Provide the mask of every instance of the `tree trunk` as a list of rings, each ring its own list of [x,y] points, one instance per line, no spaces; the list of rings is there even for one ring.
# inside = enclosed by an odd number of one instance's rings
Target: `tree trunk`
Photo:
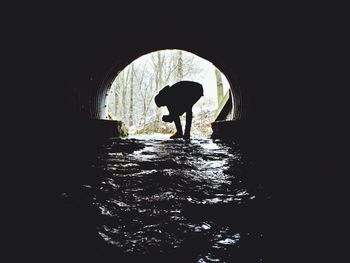
[[[117,83],[118,89],[118,99],[117,97],[118,102],[116,106],[117,107],[116,111],[116,115],[119,120],[123,120],[124,112],[125,97],[124,76],[124,71],[121,71],[118,76],[118,85]]]
[[[182,51],[180,50],[178,51],[177,64],[177,81],[181,81],[183,78],[183,60]]]
[[[145,130],[146,126],[147,111],[146,102],[146,100],[143,100],[143,130]]]
[[[133,126],[133,111],[134,101],[133,103],[134,95],[134,66],[135,65],[131,64],[130,87],[130,97],[129,120],[129,127],[132,126]]]
[[[127,71],[126,79],[124,76],[123,79],[123,91],[122,100],[123,116],[123,120],[125,124],[126,122],[128,109],[127,111],[127,105],[126,103],[127,99],[126,99],[128,83],[129,79],[130,71],[130,66]]]
[[[223,98],[223,85],[222,80],[221,73],[216,67],[215,69],[216,80],[217,86],[217,102],[218,106],[220,105],[221,101]]]
[[[156,94],[161,90],[163,83],[162,77],[163,69],[163,63],[162,52],[160,51],[157,52],[156,73]],[[161,124],[161,112],[162,114],[161,108],[157,108],[156,111],[156,116],[155,127],[154,127],[157,132],[161,131],[160,130]]]

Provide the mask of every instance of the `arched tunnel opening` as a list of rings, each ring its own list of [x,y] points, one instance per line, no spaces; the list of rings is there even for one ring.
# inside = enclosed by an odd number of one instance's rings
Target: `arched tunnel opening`
[[[281,262],[288,256],[298,262],[339,258],[345,243],[340,241],[349,220],[345,212],[348,198],[349,178],[346,171],[348,128],[345,124],[349,114],[344,85],[339,79],[340,71],[333,77],[331,73],[338,46],[331,50],[332,34],[328,34],[329,24],[300,16],[262,10],[245,12],[222,3],[220,7],[212,5],[207,9],[178,6],[138,7],[121,4],[116,7],[85,10],[68,8],[57,12],[26,12],[16,9],[16,20],[5,41],[6,76],[4,90],[15,95],[15,99],[4,98],[6,109],[3,113],[11,118],[11,138],[7,156],[15,157],[4,177],[12,180],[7,186],[10,208],[4,212],[14,216],[9,241],[16,252],[10,256],[33,256],[35,262],[112,262],[229,262]],[[136,136],[122,137],[119,131],[123,121],[128,126],[130,134],[137,131],[134,124],[140,121],[144,129],[153,122],[134,109],[130,119],[130,103],[124,110],[122,96],[113,96],[121,90],[116,84],[131,64],[144,55],[166,50],[189,52],[212,63],[225,76],[230,87],[227,102],[215,106],[216,112],[210,122],[210,131],[203,136],[194,136],[189,140],[152,136],[141,138]],[[215,75],[211,90],[218,91],[218,82]],[[130,84],[124,102],[130,102]],[[193,121],[205,122],[195,114]],[[129,117],[121,118],[124,111]]]
[[[201,84],[203,88],[203,97],[193,105],[192,110],[195,117],[192,126],[192,134],[196,136],[205,136],[210,137],[212,134],[211,123],[215,121],[226,120],[231,121],[235,119],[240,115],[234,106],[233,99],[235,95],[234,88],[230,84],[225,75],[210,62],[192,53],[182,50],[161,50],[146,54],[136,59],[120,71],[117,69],[117,75],[111,78],[113,80],[106,83],[112,83],[107,87],[109,90],[104,101],[100,102],[104,109],[101,113],[101,118],[111,120],[121,121],[121,135],[132,134],[175,133],[175,127],[169,123],[165,122],[160,122],[160,115],[168,114],[165,108],[158,109],[154,100],[156,95],[167,85],[172,85],[180,81],[194,81]],[[184,122],[185,115],[183,115],[180,122]],[[176,103],[182,104],[181,99]],[[185,92],[181,96],[187,96]]]

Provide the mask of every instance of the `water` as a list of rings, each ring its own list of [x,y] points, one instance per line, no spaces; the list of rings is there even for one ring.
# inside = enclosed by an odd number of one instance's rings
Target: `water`
[[[249,178],[249,172],[253,171],[248,155],[240,146],[232,142],[226,143],[205,138],[196,138],[186,141],[181,139],[171,140],[167,136],[156,135],[152,136],[136,136],[125,139],[110,139],[100,144],[97,153],[89,162],[89,173],[82,178],[75,190],[62,193],[66,206],[76,211],[83,211],[84,227],[75,226],[82,231],[92,233],[97,242],[92,246],[96,249],[92,254],[103,261],[121,258],[126,262],[145,262],[144,260],[176,262],[233,262],[239,260],[243,262],[263,262],[263,248],[264,238],[262,205],[266,197],[259,184]]]

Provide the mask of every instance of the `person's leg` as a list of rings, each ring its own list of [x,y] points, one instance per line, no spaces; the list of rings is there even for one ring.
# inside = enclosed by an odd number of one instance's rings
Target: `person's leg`
[[[179,116],[175,116],[177,117],[174,117],[174,121],[176,128],[177,132],[169,138],[182,138],[183,136],[182,127],[181,122]]]
[[[192,109],[191,109],[186,112],[186,124],[185,129],[184,138],[190,138],[191,125],[193,116]]]

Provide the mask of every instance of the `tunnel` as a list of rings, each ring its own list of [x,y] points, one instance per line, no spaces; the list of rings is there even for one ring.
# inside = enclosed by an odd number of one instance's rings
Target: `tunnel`
[[[335,66],[341,64],[337,59],[343,55],[336,33],[340,27],[328,27],[333,22],[306,9],[301,10],[285,9],[275,13],[267,5],[260,9],[233,7],[226,4],[217,7],[147,6],[135,6],[123,3],[112,7],[103,6],[67,7],[62,6],[22,9],[11,9],[6,18],[12,24],[5,32],[4,60],[6,77],[4,86],[5,114],[9,120],[11,143],[6,149],[8,157],[16,157],[8,163],[11,167],[10,185],[15,186],[5,192],[11,197],[10,214],[14,215],[17,234],[9,233],[8,244],[14,244],[13,251],[26,251],[26,255],[41,262],[53,262],[56,256],[62,260],[75,252],[68,249],[60,252],[60,248],[70,236],[67,222],[85,215],[68,217],[61,208],[58,196],[62,189],[73,187],[79,174],[85,174],[84,163],[93,151],[97,141],[112,135],[117,123],[103,119],[106,96],[112,80],[119,71],[138,57],[156,50],[177,49],[189,51],[210,61],[224,73],[234,88],[232,92],[235,111],[233,120],[213,122],[214,139],[238,142],[248,149],[254,149],[253,160],[257,167],[253,177],[262,182],[273,198],[266,208],[272,230],[266,242],[266,257],[272,260],[288,255],[302,263],[312,259],[339,258],[345,253],[342,238],[348,221],[344,211],[348,194],[349,180],[346,172],[348,129],[346,124],[349,114],[345,85],[341,80],[343,70],[334,70]],[[45,236],[45,229],[51,229],[52,237],[38,238]],[[297,236],[298,231],[306,234],[302,239]],[[17,227],[26,223],[24,230]],[[82,245],[78,251],[86,249]]]
[[[106,96],[98,96],[100,101],[97,102],[100,120],[109,120],[109,122],[124,127],[122,132],[121,132],[112,125],[109,134],[117,136],[121,133],[128,133],[128,126],[132,125],[131,129],[131,133],[138,133],[146,128],[153,130],[150,126],[145,126],[146,120],[150,121],[156,116],[150,117],[151,112],[156,105],[155,103],[151,104],[154,99],[155,93],[160,83],[164,82],[163,86],[182,80],[187,80],[199,82],[203,88],[203,100],[193,106],[193,110],[198,120],[195,124],[195,135],[216,137],[217,135],[211,132],[212,128],[210,128],[213,122],[238,120],[242,114],[240,105],[239,88],[237,81],[228,81],[224,73],[208,60],[185,50],[170,49],[156,50],[150,53],[144,54],[136,59],[128,63],[127,67],[121,68],[116,66],[112,74],[106,75],[106,80],[101,83],[102,94],[109,94]],[[157,75],[157,67],[161,67],[163,74]],[[170,129],[170,125],[162,127],[164,129]],[[154,76],[157,76],[161,80],[156,81]],[[141,126],[142,118],[145,120]],[[154,63],[162,63],[161,66]],[[204,119],[199,119],[201,115]]]

